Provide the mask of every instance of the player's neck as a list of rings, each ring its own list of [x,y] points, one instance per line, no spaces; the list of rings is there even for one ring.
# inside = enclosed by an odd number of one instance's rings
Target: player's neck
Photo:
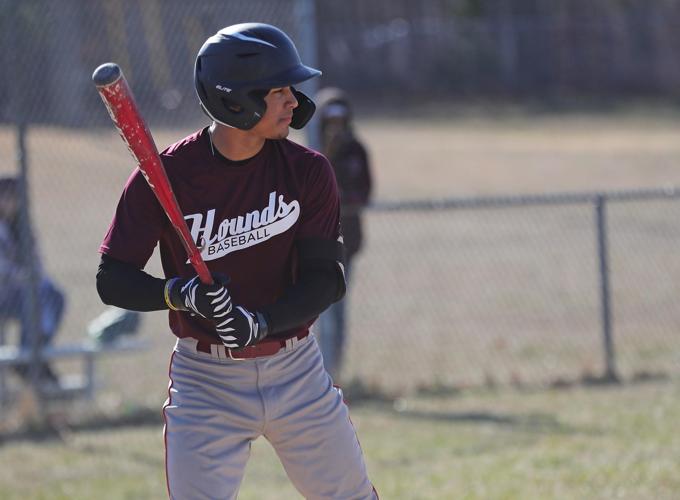
[[[260,151],[264,144],[265,139],[242,130],[236,129],[213,123],[209,129],[211,144],[221,155],[230,160],[235,161],[241,161],[253,157]]]

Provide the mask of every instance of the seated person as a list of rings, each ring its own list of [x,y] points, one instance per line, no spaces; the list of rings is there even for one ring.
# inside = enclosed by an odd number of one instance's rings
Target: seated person
[[[36,322],[37,329],[42,335],[42,346],[51,344],[61,322],[65,304],[64,294],[45,274],[40,262],[37,250],[33,243],[33,255],[24,255],[21,248],[21,231],[19,213],[20,201],[17,178],[9,177],[0,178],[0,281],[3,285],[0,289],[0,317],[3,321],[16,320],[20,325],[20,347],[31,350],[33,338],[28,321],[32,312],[30,302],[30,265],[35,266],[37,283],[36,288],[37,307],[40,315]],[[43,382],[58,383],[58,378],[47,362],[42,362],[39,371],[39,379]],[[29,365],[20,365],[16,367],[16,372],[24,378],[29,376],[30,370]]]

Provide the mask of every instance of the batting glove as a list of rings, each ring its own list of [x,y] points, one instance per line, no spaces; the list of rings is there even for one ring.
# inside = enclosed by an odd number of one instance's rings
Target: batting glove
[[[266,337],[268,333],[268,327],[264,316],[258,312],[251,312],[241,306],[237,306],[221,321],[216,321],[216,330],[225,346],[232,349],[242,348],[252,345]]]
[[[165,293],[165,299],[170,309],[187,311],[210,320],[220,320],[232,311],[231,297],[226,287],[229,280],[224,276],[215,275],[213,279],[214,283],[210,285],[202,283],[198,275],[190,279],[175,278],[166,282]]]

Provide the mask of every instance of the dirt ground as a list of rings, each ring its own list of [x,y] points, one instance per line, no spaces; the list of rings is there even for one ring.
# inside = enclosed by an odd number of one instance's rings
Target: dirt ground
[[[426,385],[537,381],[593,375],[602,371],[600,308],[593,208],[588,205],[400,213],[369,212],[367,216],[367,245],[354,267],[351,297],[350,342],[343,381],[357,380],[376,388],[403,390]],[[372,154],[376,201],[632,189],[680,186],[680,120],[673,116],[639,113],[607,115],[572,114],[556,115],[487,115],[429,119],[360,117],[357,129]],[[135,165],[112,128],[88,131],[37,127],[28,136],[32,213],[46,267],[68,294],[68,309],[58,342],[82,339],[88,322],[105,309],[96,295],[94,280],[98,259],[97,249],[109,223],[122,186]],[[677,297],[680,269],[674,257],[680,237],[676,224],[680,202],[656,201],[610,206],[612,254],[615,323],[621,368],[630,374],[647,368],[677,365],[680,347],[674,334],[680,325],[672,297]],[[99,371],[102,405],[124,406],[128,404],[159,405],[165,397],[168,357],[173,341],[163,313],[144,314],[141,335],[151,343],[148,351],[104,360]],[[16,151],[13,130],[5,127],[0,129],[2,172],[13,172]],[[189,128],[153,131],[161,147],[193,130]],[[161,274],[156,257],[147,270]],[[61,370],[75,369],[68,363]]]

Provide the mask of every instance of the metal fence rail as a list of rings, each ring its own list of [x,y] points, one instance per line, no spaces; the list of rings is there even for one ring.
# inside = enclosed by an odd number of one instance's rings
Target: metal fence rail
[[[675,187],[663,187],[665,188],[627,190],[604,192],[574,192],[543,194],[476,197],[468,197],[437,199],[398,201],[381,201],[373,203],[369,209],[379,212],[394,211],[460,209],[491,208],[536,205],[556,205],[596,203],[601,199],[615,201],[631,201],[654,200],[680,197],[680,189]]]

